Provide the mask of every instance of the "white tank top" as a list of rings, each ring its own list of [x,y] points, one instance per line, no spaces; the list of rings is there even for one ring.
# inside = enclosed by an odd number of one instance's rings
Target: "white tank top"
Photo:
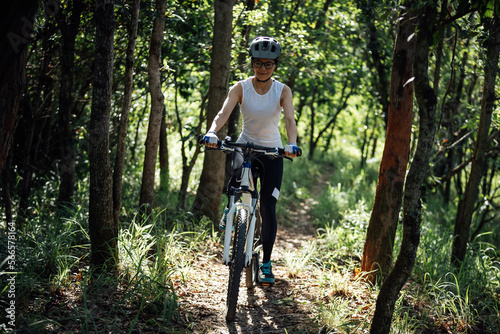
[[[279,123],[282,109],[280,102],[282,92],[284,84],[273,79],[271,87],[267,93],[263,95],[258,94],[253,87],[252,77],[245,80],[239,81],[242,87],[243,94],[242,98],[242,102],[240,106],[242,117],[242,132],[237,142],[252,142],[258,145],[270,147],[282,147],[281,137],[279,130]]]

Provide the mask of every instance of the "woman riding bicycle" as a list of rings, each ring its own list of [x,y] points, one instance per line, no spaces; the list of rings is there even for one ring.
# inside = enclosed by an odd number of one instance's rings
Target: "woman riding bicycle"
[[[296,145],[297,135],[297,129],[294,114],[292,90],[286,85],[272,78],[273,74],[277,67],[281,52],[281,45],[273,38],[261,36],[254,39],[250,45],[249,52],[254,76],[240,81],[231,87],[222,108],[214,119],[208,132],[204,137],[206,147],[216,147],[218,140],[217,131],[223,127],[237,103],[239,102],[242,116],[242,131],[237,142],[251,142],[261,146],[274,147],[283,147],[279,130],[280,115],[283,110],[287,135],[289,144],[285,146],[285,155],[292,158],[297,155],[298,149]],[[260,269],[259,282],[271,284],[275,281],[272,273],[271,256],[277,232],[276,205],[281,187],[283,172],[283,160],[262,156],[254,164],[255,168],[259,169],[261,181],[260,198],[260,209],[262,221],[262,230],[261,234],[263,251],[263,257]],[[232,163],[233,172],[227,190],[239,186],[238,178],[240,174],[243,161],[241,153],[233,152]],[[226,206],[221,222],[221,228],[225,228],[228,210]]]

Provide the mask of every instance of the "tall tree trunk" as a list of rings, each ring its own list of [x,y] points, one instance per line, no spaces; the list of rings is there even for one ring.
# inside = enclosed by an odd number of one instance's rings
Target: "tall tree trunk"
[[[48,147],[50,142],[51,134],[51,121],[54,114],[54,107],[56,83],[57,80],[53,77],[52,72],[55,65],[59,60],[55,55],[58,50],[57,42],[53,38],[57,28],[55,20],[48,19],[42,32],[40,69],[40,74],[34,106],[38,110],[35,123],[36,132],[33,148],[33,164],[38,169],[44,172],[49,169],[53,169],[55,162],[49,158],[49,151]]]
[[[216,115],[222,106],[227,94],[230,69],[232,29],[232,16],[234,0],[214,0],[215,15],[213,44],[210,68],[210,83],[207,112],[207,123],[211,124]],[[218,217],[223,185],[224,181],[225,161],[223,153],[216,151],[205,153],[203,169],[194,203],[193,211],[198,216],[204,215],[215,221]],[[218,132],[220,137],[224,139],[225,131],[224,129]]]
[[[1,179],[2,199],[3,199],[5,218],[5,226],[9,226],[9,225],[13,220],[12,203],[10,194],[11,180],[11,176],[12,174],[10,170],[10,165],[12,158],[12,154],[7,154],[7,158],[4,164],[4,168],[0,171]]]
[[[454,233],[455,238],[452,246],[451,259],[452,264],[458,267],[465,257],[469,238],[469,232],[476,202],[479,195],[479,186],[487,168],[487,155],[489,140],[489,134],[493,111],[495,107],[495,83],[497,77],[500,47],[500,17],[497,15],[491,19],[487,19],[485,27],[489,35],[486,41],[486,60],[484,70],[485,71],[481,109],[480,119],[476,143],[474,151],[470,174],[463,197],[460,201],[458,207]]]
[[[112,92],[113,62],[113,46],[115,23],[113,0],[97,0],[95,9],[96,31],[95,46],[96,44],[92,102],[89,134],[90,138],[90,150],[89,154],[90,166],[89,224],[91,245],[91,260],[94,267],[98,272],[106,271],[106,268],[116,269],[118,262],[118,250],[117,246],[118,228],[113,218],[112,183],[109,149],[109,130]]]
[[[413,74],[412,69],[415,38],[410,38],[415,30],[406,8],[411,7],[408,3],[401,15],[402,20],[399,22],[394,51],[391,78],[389,116],[384,150],[380,168],[374,203],[367,232],[362,261],[361,270],[365,272],[375,271],[368,277],[372,282],[381,276],[388,273],[392,263],[392,249],[401,206],[404,182],[409,158],[412,121],[413,97],[413,86],[411,82]]]
[[[155,177],[156,163],[158,152],[160,133],[162,115],[164,108],[164,97],[161,90],[161,75],[160,70],[161,66],[161,48],[163,40],[165,20],[166,0],[156,0],[156,13],[152,32],[148,63],[148,76],[151,98],[151,111],[149,121],[148,131],[145,146],[145,152],[142,182],[140,194],[140,203],[141,211],[146,215],[151,214],[153,205],[154,195]]]
[[[316,127],[315,119],[316,115],[315,108],[315,103],[317,91],[317,87],[316,85],[313,89],[311,96],[311,100],[309,105],[311,114],[310,121],[309,146],[309,150],[308,159],[312,159],[315,149],[316,144],[314,140],[314,134]]]
[[[125,82],[123,102],[118,135],[113,177],[113,215],[115,224],[118,225],[121,206],[122,192],[122,181],[125,157],[127,132],[129,121],[133,88],[134,66],[134,55],[137,37],[139,11],[140,9],[140,0],[132,0],[131,13],[128,29],[129,38],[126,52],[125,75]]]
[[[19,122],[19,125],[16,132],[22,132],[23,134],[24,140],[22,140],[22,148],[24,153],[20,159],[22,162],[22,167],[20,171],[21,177],[18,190],[19,194],[19,203],[18,214],[16,219],[20,226],[27,217],[28,214],[29,202],[33,172],[31,157],[32,147],[35,129],[35,112],[32,106],[27,106],[26,103],[21,103],[25,106],[21,110],[22,115]]]
[[[75,148],[75,134],[73,130],[71,121],[74,107],[74,72],[75,50],[75,43],[76,37],[79,31],[80,21],[80,17],[83,10],[83,4],[81,0],[74,0],[69,3],[67,14],[70,17],[66,20],[61,9],[56,14],[58,25],[62,35],[62,50],[61,75],[59,99],[60,130],[59,134],[60,158],[59,170],[60,180],[58,203],[71,202],[74,192],[76,155]]]
[[[379,4],[372,0],[357,1],[357,6],[361,11],[361,21],[366,26],[365,31],[367,35],[367,48],[366,53],[369,65],[373,69],[376,74],[375,81],[375,88],[378,93],[379,102],[383,113],[385,124],[386,126],[388,121],[389,97],[389,92],[387,91],[388,83],[387,81],[389,68],[383,63],[384,53],[382,49],[378,31],[376,27],[374,18],[376,14],[375,7]]]
[[[0,20],[0,30],[2,34],[0,41],[0,84],[0,171],[1,171],[10,148],[17,122],[19,108],[22,90],[25,82],[25,72],[27,56],[27,46],[31,40],[33,32],[34,16],[38,8],[39,0],[18,0],[20,1],[7,2],[3,7],[4,17],[9,19]]]
[[[167,193],[169,192],[170,185],[169,166],[169,161],[168,140],[167,131],[166,114],[165,109],[162,113],[161,125],[160,129],[159,148],[159,156],[160,178],[160,191]]]
[[[248,70],[247,64],[249,60],[248,55],[248,47],[250,39],[250,35],[253,25],[251,24],[244,24],[242,28],[240,43],[240,47],[242,51],[238,54],[237,61],[237,67],[240,73],[237,75],[234,75],[234,80],[240,80],[244,79],[244,75],[241,74]],[[234,110],[230,116],[228,120],[228,130],[227,134],[230,136],[236,136],[238,133],[238,126],[240,114],[239,105],[237,105]],[[245,0],[245,18],[251,15],[251,11],[255,10],[256,0]],[[241,76],[243,77],[238,77],[239,74]]]
[[[142,111],[139,117],[139,121],[137,123],[136,121],[136,126],[134,132],[134,138],[132,142],[132,144],[130,148],[130,153],[131,161],[134,162],[136,161],[136,151],[137,145],[139,141],[139,136],[141,125],[141,120],[145,119],[145,116],[147,111],[149,107],[149,94],[145,94],[145,100],[144,105],[142,109]]]
[[[410,276],[413,268],[420,240],[421,218],[421,204],[422,190],[429,167],[436,129],[435,120],[437,98],[433,89],[429,84],[428,67],[428,59],[429,51],[428,36],[432,36],[432,31],[436,16],[436,3],[429,2],[425,8],[425,12],[421,15],[418,24],[419,28],[416,38],[414,67],[415,79],[415,94],[419,109],[419,136],[416,151],[405,184],[403,211],[403,236],[400,252],[392,270],[385,280],[378,295],[375,311],[371,326],[371,333],[390,333],[393,311],[401,289]]]
[[[17,145],[13,152],[17,156],[13,159],[19,163],[18,171],[20,178],[17,188],[19,196],[18,209],[18,213],[16,219],[20,227],[27,217],[30,206],[30,199],[32,191],[32,181],[35,174],[47,166],[41,165],[37,158],[40,153],[39,146],[41,141],[39,137],[51,115],[53,88],[53,80],[51,72],[53,63],[50,61],[54,58],[53,36],[55,32],[55,23],[49,19],[37,35],[40,46],[40,64],[38,80],[33,82],[32,85],[37,87],[31,95],[27,91],[24,95],[23,102],[21,102],[23,106],[20,110],[21,115],[17,129],[13,145]]]
[[[240,72],[244,72],[245,66],[248,61],[248,55],[247,50],[250,37],[250,33],[253,26],[248,24],[245,24],[242,29],[242,36],[241,40],[240,45],[244,51],[239,53],[237,58],[238,62],[237,68],[239,68]],[[227,125],[227,136],[231,137],[234,141],[237,137],[239,132],[240,111],[240,107],[238,103],[233,110],[228,120]],[[232,173],[232,155],[226,155],[225,168],[225,177],[224,184],[223,188],[226,189]],[[256,0],[245,0],[245,9],[247,13],[252,12],[255,8]],[[234,78],[238,80],[244,78]]]
[[[40,68],[40,75],[34,104],[37,111],[35,125],[36,132],[32,149],[32,163],[38,171],[38,174],[46,172],[50,169],[54,172],[56,161],[49,158],[49,151],[50,138],[52,138],[52,119],[55,113],[54,103],[56,99],[56,78],[52,75],[55,64],[59,62],[59,57],[56,57],[56,53],[59,49],[58,43],[52,38],[56,32],[57,28],[55,20],[48,20],[45,25],[42,34]]]

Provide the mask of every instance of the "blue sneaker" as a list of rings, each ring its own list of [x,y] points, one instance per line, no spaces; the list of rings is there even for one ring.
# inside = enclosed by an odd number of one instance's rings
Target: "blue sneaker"
[[[271,259],[270,261],[266,263],[262,263],[260,266],[259,282],[265,284],[274,284],[275,282],[274,275],[272,274],[272,270]]]
[[[223,214],[219,224],[219,228],[221,231],[225,231],[227,220],[227,215],[229,211],[229,208],[226,207],[223,212]]]

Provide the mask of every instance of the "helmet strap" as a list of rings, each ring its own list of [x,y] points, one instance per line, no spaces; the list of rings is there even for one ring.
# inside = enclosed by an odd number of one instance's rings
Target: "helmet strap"
[[[259,82],[264,83],[270,80],[272,76],[272,74],[270,77],[264,80],[261,80],[256,77],[254,78]]]

